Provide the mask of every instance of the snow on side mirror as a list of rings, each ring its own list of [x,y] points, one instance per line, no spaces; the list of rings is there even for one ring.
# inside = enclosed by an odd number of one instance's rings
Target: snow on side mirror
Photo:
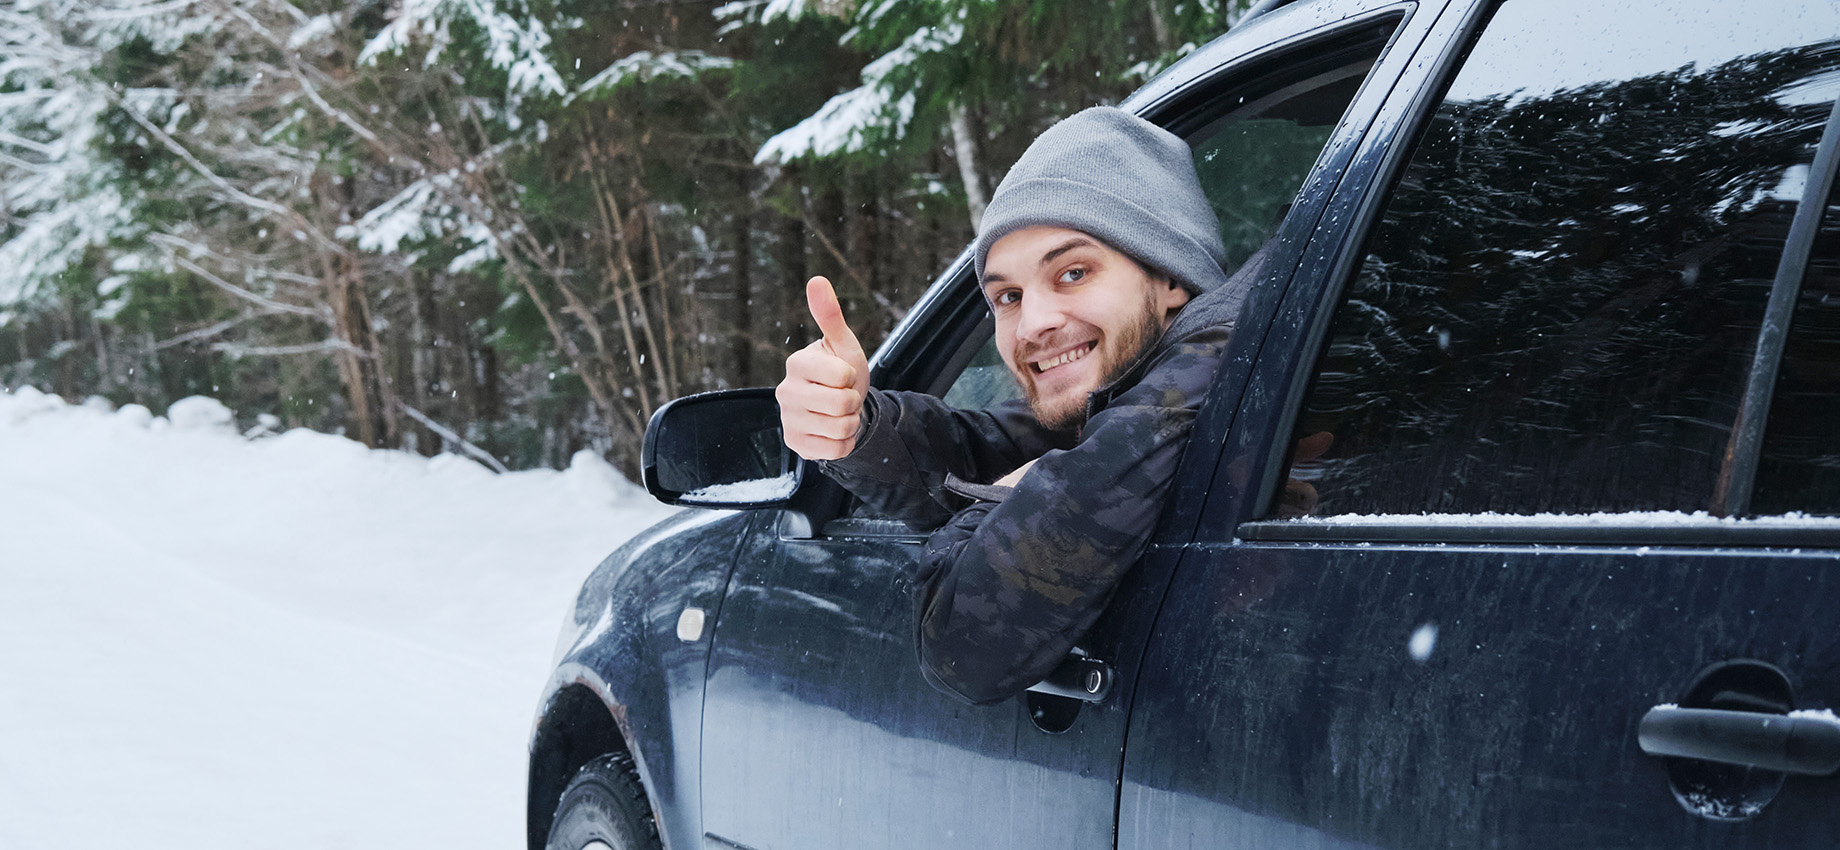
[[[648,491],[666,504],[737,509],[775,506],[786,502],[798,488],[802,478],[796,456],[784,445],[778,408],[772,388],[751,388],[699,394],[677,399],[655,410],[646,432],[641,459],[643,481]]]

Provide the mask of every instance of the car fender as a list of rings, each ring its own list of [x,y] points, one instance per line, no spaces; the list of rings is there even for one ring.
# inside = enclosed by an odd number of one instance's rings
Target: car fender
[[[714,626],[732,567],[761,512],[682,510],[635,536],[601,563],[585,581],[558,640],[556,658],[531,731],[526,835],[531,848],[543,847],[560,793],[579,767],[602,754],[623,750],[632,756],[667,847],[692,845],[700,823],[698,801],[702,690]],[[679,630],[680,620],[701,622],[694,633]]]

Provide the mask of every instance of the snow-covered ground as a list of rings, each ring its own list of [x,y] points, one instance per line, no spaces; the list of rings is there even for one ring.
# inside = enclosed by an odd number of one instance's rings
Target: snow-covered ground
[[[668,512],[595,457],[583,454],[568,471],[495,475],[469,460],[370,450],[342,438],[302,431],[251,440],[237,434],[216,402],[192,398],[160,418],[139,407],[73,406],[30,390],[0,394],[0,848],[237,848],[508,848],[522,846],[526,738],[558,629],[579,582],[614,546]]]

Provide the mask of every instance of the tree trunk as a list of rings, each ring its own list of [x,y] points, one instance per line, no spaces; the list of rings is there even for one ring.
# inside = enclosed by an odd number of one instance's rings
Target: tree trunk
[[[434,307],[430,283],[426,274],[411,267],[406,273],[409,290],[409,305],[411,317],[409,362],[412,387],[408,395],[414,407],[423,411],[435,411],[428,402],[437,370],[439,353],[436,349],[430,328]],[[439,452],[442,440],[430,428],[418,422],[413,430],[416,451],[426,456],[433,456]]]
[[[979,147],[967,107],[960,103],[954,103],[950,109],[950,124],[958,169],[965,192],[970,222],[974,233],[981,228],[981,220],[988,203],[988,195],[981,175]]]
[[[1147,6],[1152,25],[1153,35],[1160,50],[1165,53],[1173,51],[1180,45],[1175,44],[1173,36],[1164,14],[1160,0],[1149,0]]]
[[[729,336],[734,365],[732,373],[738,386],[752,386],[756,384],[752,346],[754,338],[752,299],[752,216],[745,206],[734,217],[733,301],[726,322],[716,323],[718,328],[726,324],[733,329]],[[741,190],[739,197],[746,198],[748,172],[741,169],[738,173]]]

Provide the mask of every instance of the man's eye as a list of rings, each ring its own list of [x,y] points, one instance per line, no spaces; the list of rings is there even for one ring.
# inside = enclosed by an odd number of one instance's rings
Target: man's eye
[[[1014,290],[1007,290],[994,295],[993,302],[999,305],[1007,305],[1017,303],[1020,299],[1020,293]]]
[[[1076,283],[1082,280],[1087,274],[1087,269],[1077,267],[1068,269],[1059,275],[1059,282],[1064,283]]]

